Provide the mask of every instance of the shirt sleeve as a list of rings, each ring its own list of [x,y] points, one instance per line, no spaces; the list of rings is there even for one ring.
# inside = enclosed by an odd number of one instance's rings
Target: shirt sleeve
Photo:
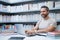
[[[57,27],[57,22],[55,21],[51,21],[50,26]]]

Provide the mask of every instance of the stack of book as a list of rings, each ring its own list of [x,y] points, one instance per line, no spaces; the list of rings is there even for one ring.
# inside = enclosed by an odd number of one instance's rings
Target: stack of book
[[[1,33],[13,33],[17,31],[15,30],[17,30],[15,25],[2,25],[0,29],[1,29]]]
[[[47,36],[51,38],[60,38],[60,30],[55,30],[57,31],[50,32],[49,31]]]

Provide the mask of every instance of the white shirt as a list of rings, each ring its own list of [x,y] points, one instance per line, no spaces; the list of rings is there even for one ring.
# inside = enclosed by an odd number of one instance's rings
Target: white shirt
[[[52,26],[56,27],[57,25],[57,23],[55,19],[51,18],[50,18],[47,20],[46,20],[42,18],[42,19],[38,21],[39,25],[39,28],[45,28],[51,26]]]

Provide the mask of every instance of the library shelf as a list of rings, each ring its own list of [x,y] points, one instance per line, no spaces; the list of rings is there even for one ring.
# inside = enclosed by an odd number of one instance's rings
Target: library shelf
[[[38,22],[0,22],[0,24],[36,24]],[[60,23],[60,21],[58,21],[57,24],[58,26]]]
[[[1,14],[10,15],[21,15],[32,14],[40,14],[40,10],[36,10],[34,11],[30,11],[18,12],[0,12],[0,16]],[[54,8],[49,10],[50,12],[51,13],[59,13],[60,11],[60,9],[59,9]]]
[[[36,24],[38,22],[0,22],[0,24]]]

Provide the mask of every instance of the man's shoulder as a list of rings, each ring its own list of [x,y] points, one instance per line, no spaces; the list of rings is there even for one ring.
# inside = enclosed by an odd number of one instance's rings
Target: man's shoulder
[[[56,22],[56,19],[54,18],[50,18],[51,22]]]

